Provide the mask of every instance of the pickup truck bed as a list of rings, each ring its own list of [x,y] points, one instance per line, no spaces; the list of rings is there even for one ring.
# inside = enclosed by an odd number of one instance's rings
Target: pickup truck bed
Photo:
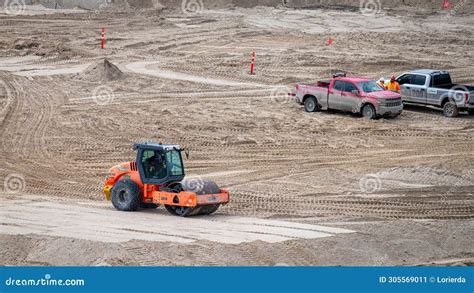
[[[464,89],[464,88],[468,90],[469,91],[474,91],[474,86],[458,84],[449,84],[445,85],[437,85],[436,88],[447,89],[454,89],[452,88],[460,89]]]

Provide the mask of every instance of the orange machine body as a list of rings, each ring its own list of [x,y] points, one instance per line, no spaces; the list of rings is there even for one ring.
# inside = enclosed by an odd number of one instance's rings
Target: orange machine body
[[[135,161],[114,166],[110,169],[105,181],[103,191],[107,200],[111,200],[111,189],[119,180],[126,179],[132,180],[140,187],[141,195],[141,201],[144,203],[150,203],[177,206],[190,207],[194,207],[198,205],[225,204],[229,202],[229,192],[224,189],[220,189],[220,193],[214,194],[204,194],[198,195],[194,192],[184,191],[177,193],[160,190],[163,185],[147,184],[143,184]]]

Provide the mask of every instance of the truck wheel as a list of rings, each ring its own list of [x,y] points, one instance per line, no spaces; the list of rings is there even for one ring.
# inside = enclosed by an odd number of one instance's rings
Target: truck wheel
[[[445,103],[443,107],[443,112],[446,117],[453,118],[457,117],[459,113],[459,110],[454,102],[449,101]]]
[[[376,113],[375,108],[370,104],[368,104],[364,106],[361,111],[362,116],[366,118],[371,120],[376,118]]]
[[[117,209],[121,211],[136,211],[140,207],[141,201],[141,194],[139,186],[135,182],[131,180],[125,179],[126,180],[121,180],[116,183],[113,187],[111,191],[111,199],[113,206]]]
[[[313,112],[317,111],[318,107],[317,101],[315,97],[309,97],[305,100],[304,105],[304,107],[306,112]]]

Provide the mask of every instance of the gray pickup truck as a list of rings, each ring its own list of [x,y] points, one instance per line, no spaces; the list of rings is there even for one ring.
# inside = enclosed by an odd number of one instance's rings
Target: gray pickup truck
[[[437,106],[442,108],[445,116],[450,117],[457,117],[460,111],[467,111],[471,114],[474,114],[474,86],[453,84],[450,74],[446,71],[422,69],[405,73],[399,76],[397,80],[400,85],[400,93],[404,103],[408,103]]]

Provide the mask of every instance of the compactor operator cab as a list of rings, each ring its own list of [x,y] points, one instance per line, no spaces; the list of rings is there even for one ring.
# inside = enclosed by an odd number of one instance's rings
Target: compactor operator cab
[[[133,148],[137,151],[137,157],[136,161],[141,180],[145,184],[149,184],[162,185],[171,182],[177,182],[183,180],[184,176],[185,176],[183,163],[181,154],[182,150],[178,145],[164,145],[152,143],[146,143],[144,144],[135,144]]]

